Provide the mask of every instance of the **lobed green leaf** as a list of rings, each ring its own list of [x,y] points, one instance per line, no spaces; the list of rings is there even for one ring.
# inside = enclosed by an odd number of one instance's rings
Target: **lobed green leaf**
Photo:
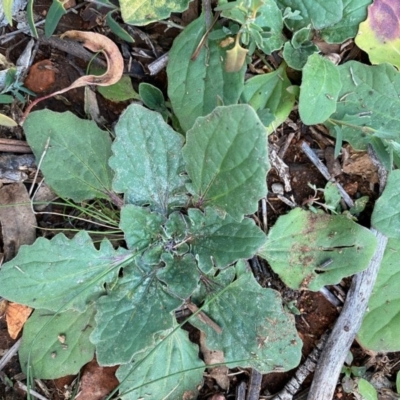
[[[371,218],[371,224],[378,230],[390,238],[400,239],[400,205],[399,201],[400,191],[400,170],[395,170],[389,174],[386,186],[382,194],[376,202]]]
[[[367,18],[367,6],[371,4],[373,0],[343,0],[343,16],[338,22],[331,26],[324,28],[319,32],[322,39],[329,43],[342,43],[351,38],[355,37],[359,28],[359,24]]]
[[[187,141],[182,151],[186,163],[188,175],[192,181],[189,190],[194,197],[194,201],[203,207],[210,206],[216,208],[222,214],[226,213],[238,221],[242,220],[245,214],[251,214],[256,211],[258,200],[266,195],[267,191],[265,178],[270,166],[268,159],[266,130],[252,108],[247,105],[231,105],[233,106],[218,107],[208,116],[198,118],[192,129],[187,132]]]
[[[165,123],[160,114],[133,103],[122,114],[115,128],[116,138],[112,146],[113,155],[108,162],[115,173],[113,184],[114,191],[125,193],[125,203],[139,205],[150,205],[151,209],[166,215],[171,208],[185,205],[186,197],[184,185],[186,180],[181,174],[183,167],[183,161],[181,153],[184,138]]]
[[[314,53],[308,59],[303,69],[302,83],[300,88],[299,107],[299,111],[302,122],[307,125],[313,125],[321,123],[327,120],[336,110],[338,96],[342,85],[340,81],[340,75],[337,67],[328,59]]]
[[[184,28],[186,29],[175,39],[169,54],[169,60],[167,68],[168,82],[168,94],[174,111],[182,128],[185,132],[192,127],[197,117],[207,115],[219,104],[229,105],[237,103],[243,88],[245,66],[238,72],[227,73],[224,69],[224,62],[226,55],[226,50],[221,48],[217,42],[209,41],[201,49],[198,56],[195,60],[190,60],[206,31],[205,19],[203,15]]]
[[[200,274],[195,258],[191,254],[177,255],[173,255],[169,253],[164,253],[161,260],[165,263],[165,267],[157,271],[157,278],[165,283],[169,292],[178,298],[185,299],[189,298],[191,295],[199,286]]]
[[[191,0],[120,0],[119,3],[121,10],[122,19],[123,19],[125,23],[132,25],[140,26],[168,18],[172,12],[182,12],[187,9]]]
[[[342,87],[338,96],[337,110],[325,124],[329,127],[332,135],[336,135],[335,126],[342,130],[343,139],[349,142],[355,149],[366,150],[368,143],[372,142],[372,138],[377,138],[384,141],[400,141],[400,121],[397,117],[397,112],[400,107],[400,73],[393,67],[387,64],[371,66],[354,61],[350,61],[338,67]]]
[[[277,369],[281,370],[289,370],[297,366],[301,357],[302,342],[297,334],[292,316],[284,312],[279,293],[271,289],[264,289],[257,283],[250,270],[244,270],[239,277],[218,293],[202,307],[202,311],[223,330],[219,333],[198,318],[193,317],[190,322],[199,329],[205,332],[207,347],[211,349],[223,351],[225,359],[231,369],[236,366],[255,368],[263,374],[271,372]]]
[[[123,276],[115,286],[110,288],[107,294],[96,301],[97,308],[96,321],[97,325],[91,336],[91,340],[96,346],[97,358],[100,365],[114,365],[130,362],[136,353],[142,351],[155,343],[154,334],[169,329],[173,326],[173,316],[171,312],[182,304],[182,300],[173,297],[157,278],[154,271],[148,267],[147,270],[140,269],[134,264],[123,269]]]
[[[0,279],[2,283],[0,287],[0,295],[9,300],[36,308],[41,308],[59,312],[63,310],[72,309],[82,312],[86,309],[88,305],[104,293],[104,283],[113,281],[118,273],[116,266],[130,254],[124,249],[114,250],[109,240],[102,240],[99,251],[95,248],[91,239],[86,231],[81,231],[72,239],[66,238],[64,234],[59,234],[50,240],[43,238],[38,238],[32,246],[22,246],[15,258],[3,265],[0,271]]]
[[[303,19],[286,19],[285,23],[290,30],[295,31],[308,26],[311,25],[312,28],[319,30],[333,25],[341,20],[343,15],[343,4],[342,0],[331,0],[327,1],[323,0],[277,0],[278,5],[282,11],[289,7],[294,11],[296,10],[300,11],[300,15]]]
[[[198,356],[198,347],[189,340],[187,332],[181,329],[176,329],[172,331],[168,331],[161,333],[155,341],[159,344],[155,349],[147,350],[136,355],[134,362],[120,366],[116,373],[117,377],[121,383],[120,388],[120,398],[127,400],[132,400],[148,398],[173,399],[194,398],[197,394],[196,388],[201,382],[205,366]]]
[[[124,237],[128,248],[137,251],[145,250],[147,248],[153,243],[161,239],[162,226],[165,221],[165,217],[155,212],[150,212],[148,209],[128,204],[122,208],[121,213],[120,227],[124,233]]]
[[[228,215],[224,219],[213,209],[207,208],[203,214],[200,210],[193,209],[189,209],[188,217],[190,221],[190,226],[188,229],[190,247],[191,251],[197,258],[199,267],[204,273],[208,273],[214,268],[223,268],[240,259],[244,259],[251,258],[261,246],[265,243],[266,237],[263,231],[259,229],[252,219],[245,218],[239,223]]]
[[[329,215],[321,212],[315,213],[297,208],[285,215],[281,216],[269,232],[266,245],[257,253],[268,261],[271,267],[291,289],[306,289],[317,291],[323,286],[337,284],[344,277],[352,275],[367,268],[376,248],[376,238],[369,230],[357,224],[345,216],[339,215]]]
[[[31,376],[42,379],[53,379],[78,374],[82,366],[92,360],[94,355],[94,345],[90,343],[89,336],[92,331],[95,324],[94,319],[95,309],[90,307],[83,313],[71,310],[56,314],[48,310],[39,309],[35,310],[24,326],[23,337],[19,352],[21,367],[26,375],[29,367]]]
[[[78,118],[70,112],[59,113],[48,110],[41,110],[30,114],[24,124],[24,132],[37,161],[41,160],[40,167],[48,185],[52,187],[54,191],[62,197],[69,198],[77,202],[95,198],[108,198],[107,194],[111,189],[112,172],[108,165],[108,160],[111,154],[111,140],[108,133],[98,128],[95,122]]]
[[[357,335],[360,343],[363,347],[376,352],[394,352],[400,350],[400,345],[397,333],[400,328],[400,298],[399,294],[400,276],[399,254],[400,246],[400,240],[397,238],[391,238],[388,242],[373,291],[368,304],[368,308],[363,320],[361,327]]]

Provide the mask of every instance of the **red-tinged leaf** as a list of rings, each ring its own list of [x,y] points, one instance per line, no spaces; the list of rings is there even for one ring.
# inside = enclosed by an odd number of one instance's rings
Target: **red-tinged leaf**
[[[390,63],[400,69],[400,54],[398,50],[400,46],[400,4],[398,0],[375,0],[373,4],[368,9],[368,16],[366,20],[360,24],[358,33],[355,39],[356,44],[362,49],[368,53],[371,63],[375,64]]]

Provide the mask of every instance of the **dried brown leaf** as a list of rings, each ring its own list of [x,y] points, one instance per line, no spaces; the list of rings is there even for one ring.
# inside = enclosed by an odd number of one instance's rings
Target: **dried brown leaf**
[[[66,92],[72,89],[89,85],[108,86],[117,83],[122,77],[124,66],[123,58],[116,44],[111,40],[105,36],[97,33],[72,30],[70,30],[61,35],[61,38],[69,38],[81,42],[84,47],[96,53],[103,53],[107,62],[107,71],[102,75],[86,75],[79,78],[66,88],[60,90],[38,99],[31,103],[25,111],[20,123],[21,126],[32,108],[41,101]]]
[[[100,367],[95,359],[94,359],[85,366],[82,375],[80,386],[79,399],[82,400],[99,400],[105,398],[111,391],[117,387],[119,382],[115,376],[115,372],[118,366],[108,367]]]
[[[97,33],[72,30],[64,33],[60,38],[69,38],[80,42],[88,49],[96,53],[99,52],[103,53],[107,62],[107,69],[105,73],[99,76],[93,75],[87,75],[78,79],[60,93],[62,93],[73,88],[89,85],[109,86],[118,82],[122,77],[124,66],[123,58],[118,48],[115,43],[105,36]]]
[[[19,333],[22,329],[25,323],[32,311],[30,307],[16,303],[9,302],[7,306],[6,313],[7,328],[9,334],[12,339],[16,339]]]
[[[32,244],[36,238],[36,227],[37,225],[36,218],[31,208],[29,196],[25,186],[21,182],[3,186],[0,190],[0,221],[2,229],[2,233],[4,248],[4,261],[8,261],[15,256],[20,246],[24,244]]]
[[[187,308],[193,313],[197,313],[196,315],[198,319],[209,326],[213,329],[219,334],[223,333],[222,332],[222,328],[217,324],[209,317],[202,311],[198,312],[199,308],[193,303],[191,301],[187,301],[186,304]]]
[[[207,347],[206,340],[206,336],[204,332],[200,331],[200,349],[204,357],[204,361],[207,365],[214,364],[224,363],[225,361],[223,351],[211,350]],[[209,372],[208,376],[214,379],[221,388],[228,391],[230,382],[228,376],[229,368],[225,366],[219,366],[217,367],[207,369]]]

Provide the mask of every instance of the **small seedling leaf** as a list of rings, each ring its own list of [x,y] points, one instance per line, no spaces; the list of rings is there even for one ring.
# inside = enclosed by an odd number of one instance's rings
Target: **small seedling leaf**
[[[87,232],[81,231],[71,240],[66,238],[63,234],[59,234],[50,240],[39,237],[33,245],[21,247],[16,257],[2,266],[0,277],[2,284],[0,288],[0,295],[10,300],[36,308],[43,308],[55,311],[74,309],[81,312],[85,310],[88,304],[104,293],[104,283],[113,280],[117,273],[113,267],[118,264],[118,260],[126,253],[126,249],[114,250],[110,242],[106,240],[101,242],[100,251],[95,248]]]
[[[97,91],[105,98],[114,102],[120,102],[132,99],[136,100],[140,100],[139,94],[134,90],[132,84],[131,79],[128,75],[123,75],[119,81],[109,86],[98,86]]]
[[[274,51],[281,49],[285,41],[285,37],[282,33],[283,27],[283,21],[282,14],[275,1],[273,0],[264,0],[262,6],[258,8],[257,15],[254,24],[263,30],[262,34],[263,40],[259,46],[265,54],[270,54]]]
[[[332,0],[328,1],[322,0],[277,0],[277,3],[283,12],[288,7],[294,10],[298,10],[302,19],[285,19],[285,24],[293,31],[299,30],[301,28],[311,25],[312,28],[319,30],[333,25],[341,20],[343,15],[343,0]]]
[[[200,277],[200,273],[195,258],[190,254],[186,254],[182,256],[177,255],[173,255],[169,253],[164,253],[162,256],[162,260],[165,264],[164,268],[158,270],[157,274],[157,278],[165,283],[168,287],[169,292],[182,299],[189,298],[194,291],[198,286]]]
[[[183,162],[181,154],[181,149],[184,141],[183,137],[166,124],[159,113],[148,110],[141,106],[133,104],[126,109],[120,118],[115,128],[116,138],[112,146],[113,154],[108,163],[115,172],[113,184],[114,191],[125,193],[125,203],[140,205],[149,204],[152,209],[164,215],[172,207],[185,205],[186,201],[184,184],[186,179],[180,175],[183,169]]]
[[[164,96],[160,89],[150,84],[146,83],[139,83],[139,94],[140,98],[146,106],[152,110],[157,111],[161,113],[165,113],[166,109],[165,101]]]
[[[48,110],[42,110],[30,114],[24,125],[24,129],[28,142],[34,153],[37,161],[41,160],[40,166],[47,182],[57,194],[63,197],[72,199],[77,202],[98,197],[107,198],[107,194],[111,189],[112,170],[107,165],[111,152],[111,140],[108,133],[98,128],[94,122],[80,119],[70,112],[58,113]]]
[[[286,62],[288,66],[296,70],[302,70],[307,61],[308,57],[317,52],[320,52],[317,46],[313,44],[302,46],[296,49],[291,42],[286,42],[284,46],[283,53],[283,57]]]
[[[250,270],[246,270],[234,281],[218,293],[202,307],[202,311],[221,328],[223,332],[218,332],[199,318],[194,317],[189,321],[198,328],[206,333],[207,348],[223,351],[227,363],[230,368],[237,366],[256,368],[260,373],[267,373],[277,370],[282,371],[289,370],[297,366],[300,360],[302,343],[293,324],[293,317],[284,311],[279,293],[271,289],[263,289],[255,280]]]
[[[120,0],[119,5],[120,5],[122,18],[124,22],[131,25],[142,26],[150,23],[168,18],[172,12],[177,12],[177,13],[185,11],[188,7],[191,0]]]
[[[169,62],[167,67],[168,81],[168,94],[174,111],[183,130],[186,131],[192,127],[197,117],[207,115],[217,106],[220,100],[225,105],[236,104],[243,88],[245,66],[238,72],[226,73],[223,61],[226,57],[226,49],[222,49],[216,41],[210,41],[200,49],[199,56],[194,60],[190,60],[206,31],[204,14],[185,28],[183,32],[175,39],[169,54]]]
[[[165,217],[155,212],[151,212],[148,209],[128,204],[122,208],[121,213],[120,228],[123,230],[126,243],[129,249],[136,251],[141,251],[147,248],[154,242],[160,239],[160,236],[162,232],[162,226],[165,221]]]
[[[187,141],[182,151],[187,167],[187,171],[192,182],[189,189],[195,200],[202,207],[211,206],[216,208],[223,214],[227,213],[233,218],[240,221],[245,214],[251,214],[256,211],[258,200],[267,194],[265,178],[269,168],[266,130],[252,108],[247,105],[231,105],[233,106],[218,107],[208,116],[198,118],[192,129],[187,132]]]
[[[391,63],[400,69],[400,57],[398,49],[400,45],[400,8],[397,0],[375,0],[368,8],[368,18],[360,24],[358,33],[355,39],[356,44],[363,50],[368,53],[370,60],[372,64]]]
[[[358,393],[362,396],[363,400],[378,400],[378,396],[377,391],[373,385],[366,380],[362,378],[358,380]]]
[[[336,110],[338,95],[342,85],[340,81],[340,75],[337,67],[329,60],[315,53],[308,57],[308,59],[303,69],[302,83],[300,88],[299,107],[299,111],[302,122],[307,125],[314,125],[326,121]]]
[[[26,375],[29,367],[31,375],[35,378],[46,379],[51,379],[60,378],[65,376],[78,374],[82,366],[89,362],[94,356],[94,346],[89,340],[89,336],[95,326],[94,317],[95,311],[93,307],[89,307],[83,314],[72,310],[57,314],[48,310],[40,309],[35,310],[24,327],[24,333],[23,338],[19,352],[21,366]]]
[[[256,252],[264,243],[266,239],[265,235],[256,225],[252,219],[244,218],[240,223],[236,221],[228,215],[223,219],[217,212],[210,208],[203,213],[199,210],[193,209],[189,209],[189,219],[191,224],[188,229],[190,240],[189,240],[191,252],[197,257],[199,267],[203,272],[207,273],[211,271],[213,267],[219,268],[223,268],[240,259],[246,259],[252,257]]]
[[[149,398],[177,399],[192,398],[196,397],[196,388],[201,382],[205,366],[198,356],[198,347],[189,340],[187,332],[181,329],[177,329],[173,331],[167,331],[157,336],[156,341],[159,344],[154,351],[145,351],[137,354],[135,358],[135,362],[124,365],[117,370],[116,375],[121,383],[119,390],[120,396],[123,400],[133,400]]]
[[[388,178],[386,186],[382,194],[375,204],[371,220],[372,225],[388,237],[393,238],[400,239],[400,205],[398,200],[400,193],[400,170],[396,170],[391,172]]]
[[[108,12],[106,16],[106,21],[107,25],[108,25],[113,33],[123,40],[129,43],[134,43],[134,39],[131,36],[125,29],[121,27],[121,25],[114,20],[112,15],[114,11],[115,10]]]
[[[292,85],[286,74],[286,65],[283,63],[276,71],[261,75],[255,76],[247,80],[241,98],[242,102],[251,105],[258,113],[262,110],[268,110],[272,118],[268,121],[267,132],[268,134],[272,133],[276,128],[284,122],[289,115],[293,108],[296,96],[287,90]]]
[[[306,289],[317,291],[324,286],[338,283],[344,277],[352,275],[367,268],[375,250],[376,244],[375,236],[368,230],[342,215],[329,215],[321,212],[315,213],[297,208],[286,215],[280,217],[269,233],[267,242],[258,254],[269,262],[272,268],[291,289]]]

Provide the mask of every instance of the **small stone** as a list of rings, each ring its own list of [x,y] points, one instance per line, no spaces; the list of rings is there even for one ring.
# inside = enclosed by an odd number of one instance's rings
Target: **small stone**
[[[284,193],[284,188],[282,184],[280,183],[273,183],[271,186],[271,188],[272,192],[276,194],[283,195]]]

